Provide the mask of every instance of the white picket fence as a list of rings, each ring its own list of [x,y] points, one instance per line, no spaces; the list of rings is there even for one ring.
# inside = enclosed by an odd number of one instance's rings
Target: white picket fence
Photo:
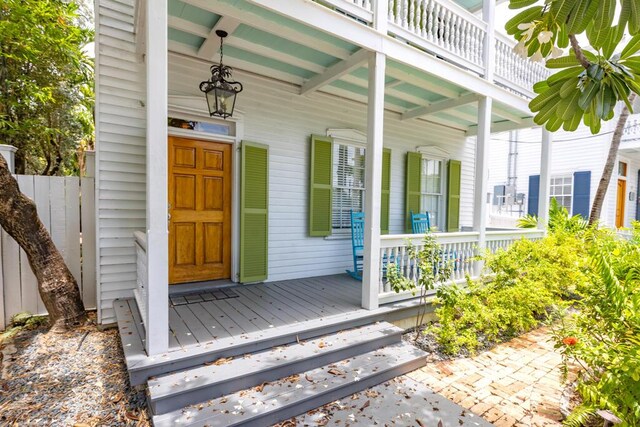
[[[72,273],[78,282],[86,309],[96,308],[96,251],[94,178],[32,176],[28,175],[16,175],[21,192],[35,201],[40,219],[49,231],[56,246],[61,253]],[[36,279],[30,267],[25,253],[7,233],[0,228],[0,330],[4,329],[13,315],[25,311],[36,314],[46,314],[46,310],[39,296]]]

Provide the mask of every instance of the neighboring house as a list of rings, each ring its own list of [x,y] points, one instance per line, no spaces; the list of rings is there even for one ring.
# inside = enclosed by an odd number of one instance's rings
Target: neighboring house
[[[493,31],[494,1],[400,0],[152,0],[97,0],[96,67],[96,180],[98,319],[104,325],[118,320],[133,384],[143,382],[150,376],[256,350],[380,320],[399,320],[415,315],[413,294],[394,294],[384,276],[387,262],[398,263],[402,274],[415,280],[415,264],[406,260],[408,240],[419,245],[422,236],[411,234],[410,212],[430,211],[437,240],[455,263],[454,279],[477,275],[480,264],[471,262],[476,249],[505,247],[520,237],[540,238],[543,230],[486,231],[490,133],[533,126],[528,106],[532,84],[548,75],[544,67],[515,56],[510,41]],[[224,64],[234,67],[233,79],[243,84],[232,118],[211,118],[199,84],[210,77],[209,66],[219,61],[219,30],[225,30]],[[365,211],[362,282],[349,278],[344,271],[353,268],[350,211]],[[222,291],[217,285],[233,282],[261,284]],[[203,295],[178,296],[192,290]]]
[[[492,135],[489,174],[489,187],[492,192],[492,205],[489,226],[507,226],[515,223],[514,219],[525,214],[538,214],[541,139],[539,129],[532,128]],[[588,218],[607,157],[616,123],[615,119],[604,123],[600,133],[593,136],[587,127],[582,126],[575,132],[558,131],[554,134],[551,146],[551,177],[549,198],[554,198],[573,215],[579,214]],[[640,157],[638,153],[640,134],[637,115],[631,115],[628,121],[602,210],[601,223],[613,228],[630,227],[632,221],[640,219],[638,207],[638,191],[640,167]]]

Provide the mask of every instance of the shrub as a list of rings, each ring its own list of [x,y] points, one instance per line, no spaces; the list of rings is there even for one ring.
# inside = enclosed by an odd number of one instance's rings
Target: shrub
[[[493,274],[479,281],[468,280],[466,288],[455,285],[446,285],[438,289],[435,302],[439,304],[435,311],[439,322],[428,328],[447,354],[457,354],[463,349],[472,353],[486,344],[510,338],[533,328],[543,322],[556,317],[567,304],[565,300],[585,284],[588,276],[583,241],[576,236],[563,232],[557,232],[539,241],[521,240],[513,244],[509,249],[485,256],[486,268]]]
[[[577,302],[578,311],[563,321],[554,334],[557,349],[562,352],[565,362],[564,369],[566,375],[568,363],[572,363],[582,367],[579,376],[577,388],[583,401],[566,422],[570,425],[579,425],[589,416],[593,416],[597,410],[609,410],[623,421],[622,426],[640,426],[640,248],[638,244],[640,233],[636,225],[631,242],[618,239],[609,234],[601,233],[591,240],[591,266],[594,272],[590,285],[583,288],[582,293],[583,299]]]

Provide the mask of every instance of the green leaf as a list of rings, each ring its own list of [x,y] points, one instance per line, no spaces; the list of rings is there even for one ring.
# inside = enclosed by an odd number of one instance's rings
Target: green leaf
[[[582,0],[583,7],[574,15],[572,15],[573,20],[570,18],[568,25],[568,30],[567,30],[569,34],[579,34],[585,31],[587,27],[591,22],[599,7],[599,0]]]
[[[593,22],[586,27],[586,32],[589,42],[594,49],[599,49],[606,43],[612,32],[612,28],[608,27],[600,28],[596,26],[595,22]]]
[[[640,4],[638,4],[637,0],[628,0],[630,9],[629,24],[628,26],[630,35],[636,35],[640,29]]]
[[[518,9],[532,5],[538,2],[538,0],[510,0],[509,7],[509,9]]]
[[[556,114],[564,120],[570,120],[575,113],[575,111],[579,109],[578,100],[581,94],[577,89],[572,95],[564,99],[558,104]]]
[[[568,47],[569,45],[569,39],[567,31],[567,26],[566,24],[562,24],[557,34],[557,40],[556,42],[558,47],[563,49]]]
[[[631,39],[624,48],[621,53],[620,56],[621,59],[626,59],[630,57],[636,53],[640,50],[640,34],[638,34]]]
[[[556,0],[551,3],[551,11],[554,16],[557,23],[565,23],[572,10],[579,4],[579,0]]]
[[[610,33],[607,39],[602,46],[603,56],[606,58],[610,58],[614,53],[616,49],[620,43],[624,34],[624,28],[619,25],[611,28]]]
[[[555,97],[557,98],[557,91],[555,91],[553,87],[543,93],[537,96],[529,103],[529,107],[533,113],[541,110],[547,102]]]
[[[553,74],[547,80],[550,85],[567,79],[570,77],[576,77],[584,71],[584,68],[581,66],[573,66],[575,67],[568,68]]]
[[[564,98],[568,97],[573,91],[580,92],[580,91],[578,87],[579,78],[570,78],[565,81],[561,87],[559,92],[561,97]]]
[[[595,29],[602,30],[610,28],[612,24],[614,18],[616,5],[616,0],[600,0],[595,3],[599,3],[599,6],[594,18],[593,22]]]
[[[558,97],[551,97],[540,110],[538,114],[534,118],[534,122],[541,125],[549,120],[553,117],[557,116],[556,111],[557,111],[557,107],[560,101]]]
[[[587,111],[589,105],[598,93],[600,88],[600,84],[591,80],[589,80],[585,85],[585,87],[580,97],[578,105],[583,110]]]
[[[547,130],[551,132],[555,132],[560,129],[563,123],[563,122],[562,118],[555,116],[549,120],[545,126]]]
[[[577,130],[581,122],[584,113],[582,109],[577,108],[570,120],[565,121],[563,127],[564,130],[570,132]]]
[[[534,6],[523,11],[519,13],[509,20],[505,25],[505,29],[507,33],[511,35],[515,34],[518,30],[518,25],[522,23],[528,23],[540,18],[542,14],[543,6]]]
[[[542,81],[537,82],[533,85],[533,89],[534,93],[539,94],[545,91],[549,88],[549,84],[546,80],[542,80]]]
[[[575,55],[571,54],[571,55],[558,58],[550,59],[546,61],[546,67],[553,69],[560,68],[564,68],[581,65]]]

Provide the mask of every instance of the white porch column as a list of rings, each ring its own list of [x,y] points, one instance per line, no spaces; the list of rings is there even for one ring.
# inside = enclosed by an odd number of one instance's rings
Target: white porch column
[[[146,1],[146,75],[147,79],[146,102],[146,174],[146,201],[147,233],[148,323],[146,327],[146,335],[147,351],[150,356],[168,351],[169,322],[168,317],[168,220],[167,216],[168,186],[167,168],[168,164],[168,144],[167,123],[168,101],[168,34],[167,30],[168,10],[167,0]]]
[[[489,147],[491,136],[491,128],[492,120],[491,116],[492,104],[492,99],[488,97],[481,97],[478,106],[478,131],[476,139],[475,168],[474,209],[473,226],[473,230],[479,233],[477,248],[478,253],[482,253],[486,247],[487,200],[486,202],[488,187],[488,169]],[[475,275],[479,275],[482,269],[483,265],[482,261],[476,261],[474,268]]]
[[[553,137],[553,134],[542,127],[542,138],[541,151],[539,192],[538,207],[538,228],[542,229],[546,231],[547,227],[550,203],[550,190],[551,168],[551,145]]]
[[[362,307],[366,309],[377,309],[379,304],[378,298],[380,275],[379,267],[380,263],[380,223],[383,145],[384,95],[386,56],[377,52],[371,52],[368,65],[369,74],[368,87],[367,145],[366,150],[366,190],[364,211],[365,215],[365,232],[363,266],[362,297]]]
[[[486,80],[493,81],[494,77],[495,65],[495,9],[496,0],[483,0],[483,19],[487,26],[487,31],[483,47],[484,70],[485,69],[484,77]]]

